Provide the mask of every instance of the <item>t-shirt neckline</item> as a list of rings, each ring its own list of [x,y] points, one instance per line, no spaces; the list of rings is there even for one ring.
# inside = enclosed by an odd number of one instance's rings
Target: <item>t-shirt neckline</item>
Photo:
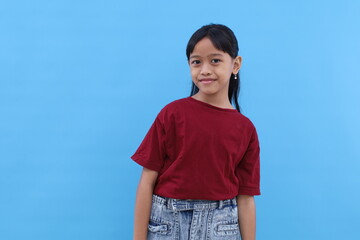
[[[199,100],[192,97],[192,96],[188,96],[190,97],[187,97],[187,99],[195,103],[208,107],[219,110],[223,111],[232,112],[238,112],[237,109],[224,108],[218,107],[213,105]]]

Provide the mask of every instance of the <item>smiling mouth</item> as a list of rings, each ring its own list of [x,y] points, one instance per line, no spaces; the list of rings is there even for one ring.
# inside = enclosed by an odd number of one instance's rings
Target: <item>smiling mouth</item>
[[[202,82],[200,83],[204,83],[207,84],[212,82],[216,80],[210,79],[202,79],[198,81]]]

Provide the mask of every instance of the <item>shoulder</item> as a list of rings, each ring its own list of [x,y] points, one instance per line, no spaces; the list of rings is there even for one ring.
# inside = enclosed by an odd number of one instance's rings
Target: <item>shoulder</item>
[[[172,101],[163,106],[157,116],[157,117],[161,122],[165,122],[177,117],[182,114],[184,113],[184,108],[188,101],[187,98],[181,98]]]
[[[242,133],[249,138],[249,139],[257,136],[257,131],[255,125],[252,120],[248,117],[241,113],[237,114],[236,114],[238,119],[237,123],[238,122],[240,126],[239,128],[242,129]]]
[[[185,106],[188,100],[186,99],[188,98],[181,98],[172,101],[167,104],[161,109],[159,114],[166,114],[173,113],[178,111]]]
[[[176,108],[175,109],[179,107],[183,106],[188,103],[188,97],[184,97],[184,98],[177,99],[172,101],[164,106],[164,109],[172,109]]]
[[[250,118],[246,116],[241,113],[239,113],[239,117],[240,117],[242,122],[246,124],[249,128],[254,129],[255,129],[255,125],[254,124],[250,119]]]

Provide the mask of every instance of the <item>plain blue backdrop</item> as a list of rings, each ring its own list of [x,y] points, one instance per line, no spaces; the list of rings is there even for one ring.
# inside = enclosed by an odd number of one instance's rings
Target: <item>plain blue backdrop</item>
[[[241,71],[242,88],[239,100],[243,113],[253,121],[257,128],[261,145],[261,196],[256,197],[257,209],[257,236],[259,240],[334,239],[358,240],[360,184],[360,30],[360,2],[356,0],[332,1],[311,0],[299,1],[118,1],[114,0],[96,1],[1,1],[0,6],[0,240],[60,240],[131,239],[135,193],[141,170],[130,158],[142,140],[160,109],[170,102],[189,95],[191,80],[185,56],[185,48],[190,35],[203,24],[222,23],[232,28],[238,38],[243,64]]]

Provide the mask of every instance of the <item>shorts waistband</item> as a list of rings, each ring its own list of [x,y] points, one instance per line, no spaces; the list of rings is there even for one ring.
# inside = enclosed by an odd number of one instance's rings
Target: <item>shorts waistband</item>
[[[194,200],[174,199],[160,196],[153,194],[152,200],[155,204],[156,203],[164,205],[169,209],[176,211],[197,210],[207,210],[219,208],[220,209],[227,206],[232,206],[237,205],[236,198],[224,200]]]

